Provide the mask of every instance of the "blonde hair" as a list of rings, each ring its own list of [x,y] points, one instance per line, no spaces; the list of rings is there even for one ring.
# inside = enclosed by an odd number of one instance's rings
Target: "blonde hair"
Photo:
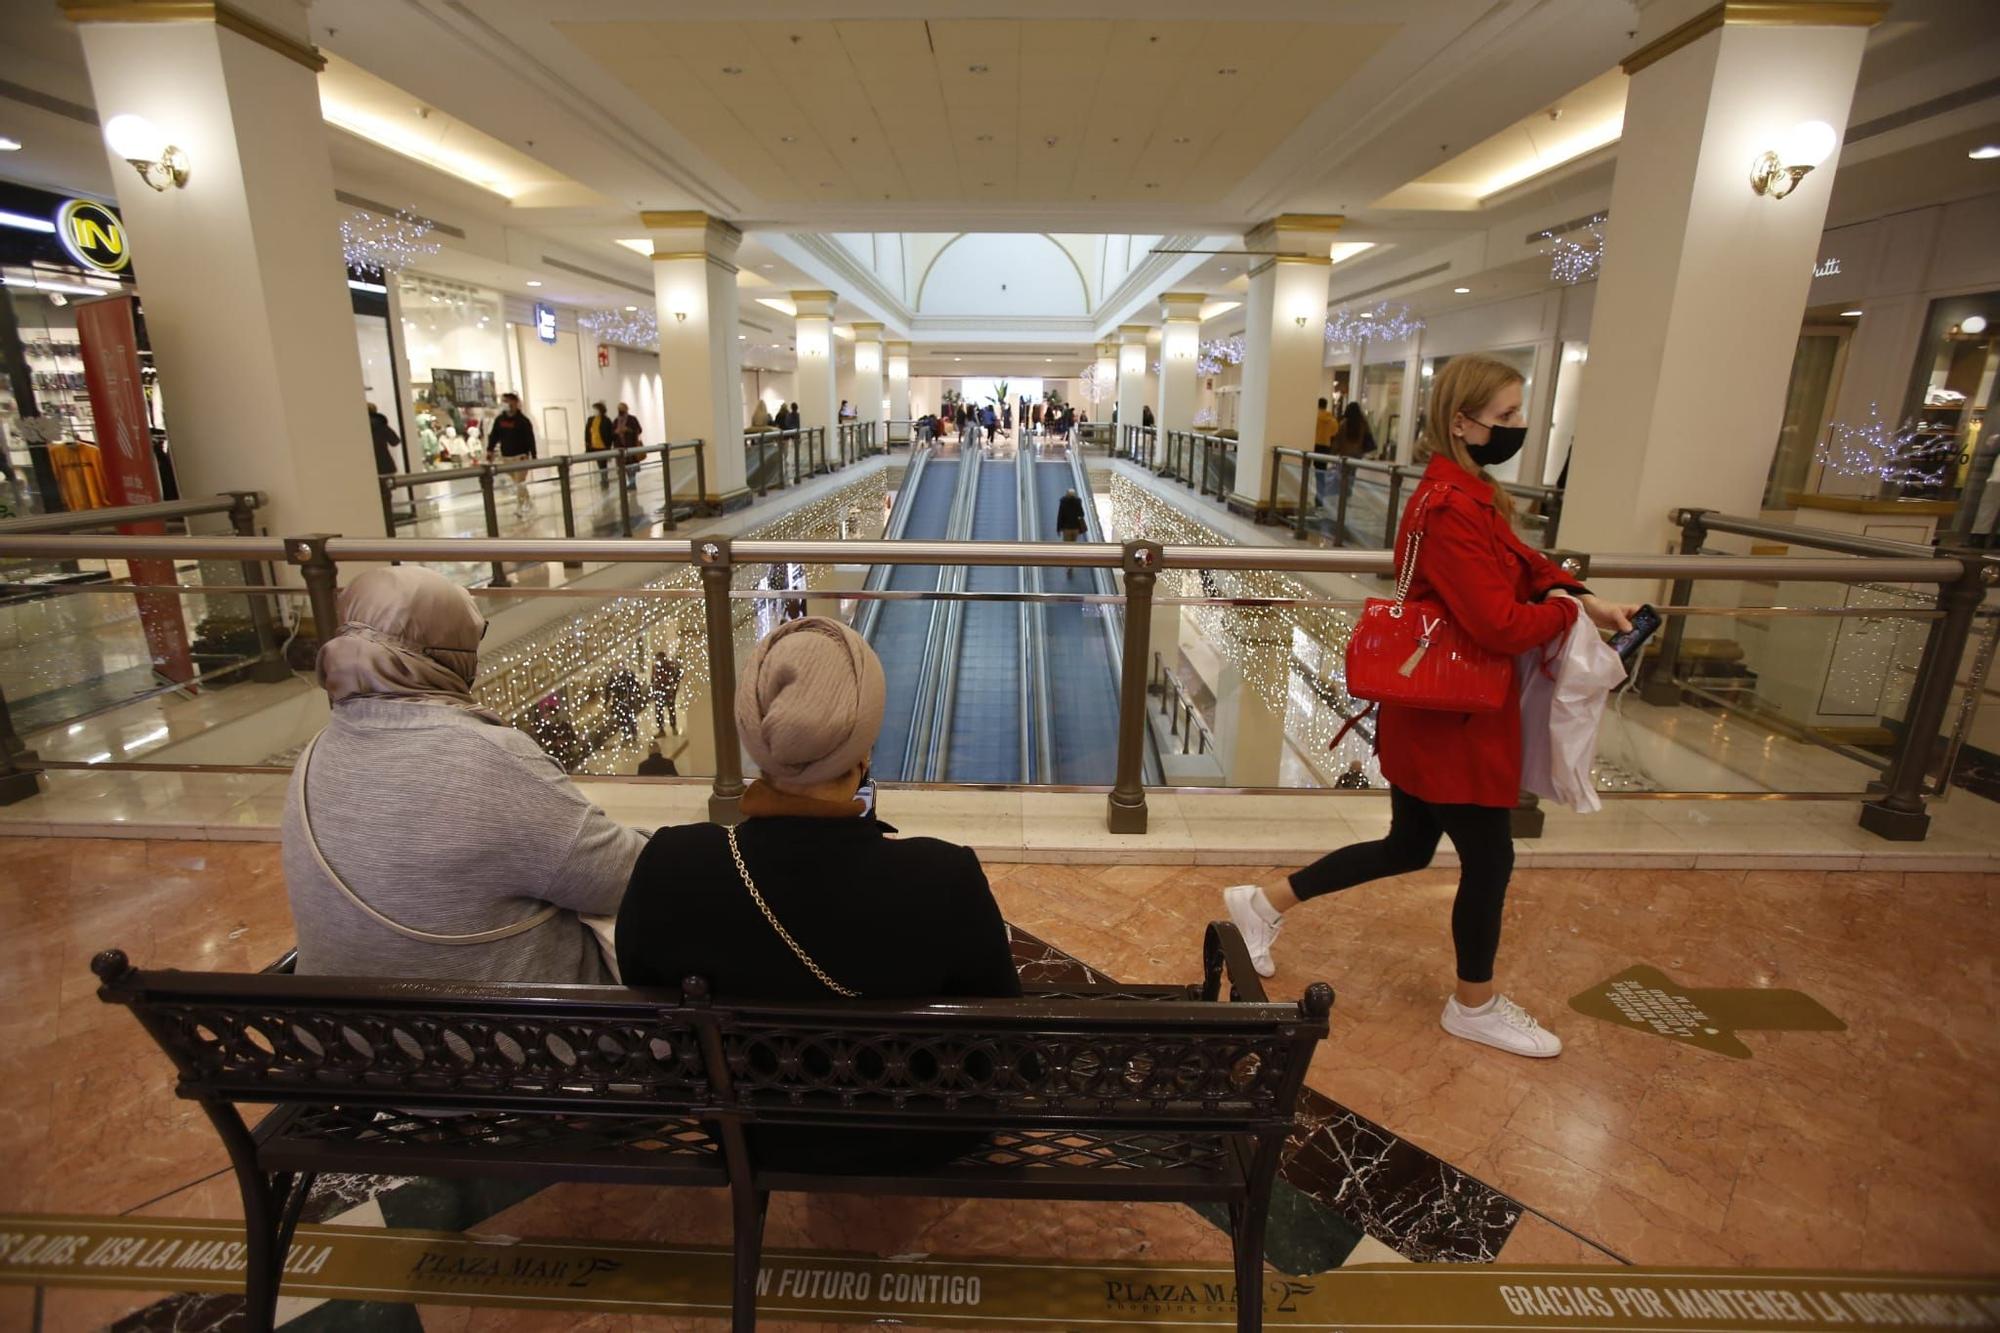
[[[1491,486],[1493,502],[1503,513],[1511,513],[1512,501],[1504,487],[1471,458],[1465,442],[1451,433],[1451,423],[1459,414],[1475,418],[1502,390],[1525,379],[1520,372],[1505,363],[1489,357],[1473,354],[1453,358],[1434,375],[1420,442],[1422,455],[1444,454],[1468,472],[1485,480]]]

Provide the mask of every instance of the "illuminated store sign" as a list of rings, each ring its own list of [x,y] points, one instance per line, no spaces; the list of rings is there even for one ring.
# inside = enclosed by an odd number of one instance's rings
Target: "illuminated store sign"
[[[129,268],[131,260],[126,235],[117,214],[108,207],[88,200],[70,199],[63,203],[56,213],[56,235],[66,253],[81,266],[101,273],[118,274]]]
[[[534,306],[534,325],[538,338],[546,344],[554,344],[557,339],[557,328],[556,311],[552,306],[537,302]]]

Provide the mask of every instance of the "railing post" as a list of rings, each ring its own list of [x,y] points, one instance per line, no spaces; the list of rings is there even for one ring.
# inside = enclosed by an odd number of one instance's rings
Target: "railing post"
[[[326,544],[335,534],[314,534],[284,540],[288,562],[299,568],[306,588],[313,618],[317,643],[323,645],[339,631],[337,566],[326,551]]]
[[[1301,450],[1299,458],[1300,477],[1294,525],[1294,536],[1296,540],[1305,541],[1307,533],[1306,515],[1310,485],[1314,470],[1310,464],[1312,456]]]
[[[1658,652],[1639,690],[1640,698],[1650,705],[1665,707],[1677,706],[1683,699],[1680,683],[1680,661],[1687,620],[1684,613],[1666,616]],[[1702,509],[1680,509],[1674,514],[1682,529],[1679,554],[1700,555],[1708,533],[1703,519],[1709,511]],[[1694,584],[1692,579],[1679,579],[1672,582],[1669,605],[1686,606],[1692,596]]]
[[[1383,547],[1392,551],[1395,549],[1399,515],[1398,511],[1402,482],[1401,465],[1391,465],[1387,505],[1384,523]]]
[[[1555,489],[1544,502],[1544,514],[1545,518],[1544,539],[1545,546],[1551,548],[1556,547],[1563,503],[1563,492]]]
[[[664,504],[663,509],[663,518],[665,530],[671,533],[677,529],[672,466],[674,446],[669,443],[661,448],[660,458],[662,471]]]
[[[485,462],[481,467],[480,478],[486,530],[488,538],[497,538],[499,534],[499,522],[495,496],[495,464]],[[494,560],[491,564],[490,587],[505,587],[510,586],[502,561]]]
[[[571,467],[574,461],[572,456],[565,455],[558,458],[560,500],[565,538],[576,538]],[[582,567],[582,562],[564,560],[564,568],[577,569]]]
[[[393,485],[390,475],[384,474],[378,477],[384,523],[384,536],[392,538],[396,535],[396,529],[393,499]]]
[[[620,538],[629,538],[632,534],[630,494],[633,488],[625,484],[628,457],[627,450],[623,446],[616,448],[614,466],[618,474],[618,492],[620,515]]]
[[[695,448],[696,492],[694,507],[703,514],[713,513],[708,504],[706,485],[705,450],[705,439],[698,438],[693,441]]]
[[[34,760],[38,755],[27,749],[16,733],[4,695],[0,691],[0,806],[10,805],[37,795],[40,790],[39,772],[21,768],[16,761],[20,759]]]
[[[734,706],[736,684],[731,593],[733,566],[729,541],[725,538],[707,538],[694,544],[694,555],[703,591],[711,708],[717,768],[709,804],[711,822],[732,826],[741,820],[741,800],[745,790]]]
[[[1976,550],[1962,549],[1948,552],[1962,561],[1963,571],[1956,580],[1940,586],[1936,602],[1942,618],[1932,622],[1910,697],[1904,729],[1895,748],[1881,798],[1863,803],[1859,824],[1882,838],[1897,841],[1921,841],[1926,837],[1930,820],[1924,794],[1927,774],[1975,618],[2000,569]]]
[[[258,658],[250,668],[249,679],[261,683],[272,683],[291,679],[292,672],[283,655],[281,640],[277,633],[272,601],[261,593],[245,594],[258,646]],[[227,491],[233,501],[230,516],[233,532],[240,537],[255,537],[254,505],[262,499],[260,493],[253,491]],[[245,586],[263,587],[269,584],[263,564],[255,560],[244,560],[240,566]]]
[[[1335,548],[1343,548],[1345,544],[1347,516],[1354,475],[1347,456],[1337,456],[1334,464],[1338,490],[1332,536]]]
[[[1143,778],[1144,736],[1146,727],[1147,669],[1153,593],[1163,551],[1159,543],[1130,540],[1124,544],[1121,562],[1125,595],[1116,776],[1114,788],[1108,796],[1107,816],[1109,832],[1124,834],[1143,834],[1147,828],[1147,809]]]

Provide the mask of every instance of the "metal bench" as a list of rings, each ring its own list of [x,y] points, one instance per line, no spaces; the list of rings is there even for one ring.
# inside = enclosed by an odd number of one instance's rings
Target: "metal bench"
[[[284,1255],[316,1174],[338,1172],[727,1187],[733,1198],[733,1328],[753,1330],[763,1219],[771,1190],[1073,1200],[1223,1202],[1231,1220],[1241,1330],[1261,1327],[1265,1215],[1299,1089],[1334,1002],[1330,987],[1316,982],[1298,1003],[1269,1003],[1233,925],[1212,923],[1204,936],[1204,981],[1198,986],[1097,986],[1032,991],[1019,1000],[733,1002],[691,977],[677,990],[561,985],[501,985],[293,975],[290,957],[259,974],[139,971],[116,949],[93,959],[103,1001],[127,1006],[177,1067],[176,1095],[198,1101],[221,1137],[239,1181],[246,1221],[248,1326],[271,1329]],[[987,1142],[937,1170],[868,1175],[782,1170],[759,1161],[754,1132],[762,1125],[909,1133],[981,1130]],[[276,1106],[251,1129],[238,1105]]]

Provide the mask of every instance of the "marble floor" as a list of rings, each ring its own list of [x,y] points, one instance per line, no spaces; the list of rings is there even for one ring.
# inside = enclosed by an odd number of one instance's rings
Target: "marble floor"
[[[1500,981],[1566,1039],[1560,1060],[1533,1063],[1450,1040],[1435,1025],[1449,982],[1451,872],[1438,868],[1312,903],[1287,923],[1271,993],[1287,998],[1323,978],[1338,992],[1332,1032],[1309,1073],[1314,1122],[1286,1171],[1302,1195],[1287,1264],[1409,1256],[1591,1265],[1620,1263],[1967,1271],[1990,1267],[2000,1229],[2000,1150],[1991,1132],[2000,1103],[1993,961],[2000,953],[2000,875],[1883,871],[1530,868],[1518,874],[1508,902]],[[256,843],[68,838],[0,843],[0,1026],[0,1209],[230,1218],[239,1207],[218,1146],[198,1111],[170,1095],[170,1071],[128,1016],[95,1001],[88,957],[115,944],[141,965],[252,970],[291,942],[275,846]],[[1197,976],[1199,937],[1224,885],[1282,874],[1259,857],[1219,865],[990,863],[987,873],[1010,924],[1051,946],[1036,966],[1063,966],[1072,957],[1120,980],[1178,982]],[[1224,1258],[1222,1233],[1191,1210],[1168,1207],[783,1198],[772,1209],[771,1245],[973,1254],[1062,1252],[1081,1258]],[[323,1216],[529,1235],[719,1241],[727,1232],[723,1199],[597,1187],[517,1190],[332,1182]],[[1749,1032],[1750,1059],[1733,1059],[1579,1015],[1565,1001],[1640,962],[1693,987],[1798,988],[1841,1018],[1845,1032]],[[204,1327],[171,1294],[50,1291],[42,1294],[42,1328]],[[575,1321],[517,1311],[289,1306],[296,1328],[570,1328]],[[0,1327],[27,1327],[35,1293],[0,1286]]]

